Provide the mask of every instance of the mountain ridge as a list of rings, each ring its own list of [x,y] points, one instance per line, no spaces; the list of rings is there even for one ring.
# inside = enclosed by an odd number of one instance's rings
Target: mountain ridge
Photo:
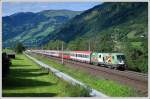
[[[9,16],[3,17],[2,18],[3,22],[2,27],[3,25],[3,42],[7,42],[10,38],[10,40],[18,41],[16,40],[20,41],[20,38],[24,40],[21,41],[26,41],[29,39],[33,40],[32,39],[31,37],[30,39],[28,35],[33,36],[31,35],[32,33],[34,37],[34,34],[40,35],[43,36],[48,34],[56,28],[60,26],[60,25],[64,23],[76,15],[81,13],[81,11],[71,11],[71,9],[68,13],[67,10],[45,10],[37,13],[27,12],[22,12],[13,14]],[[43,37],[40,38],[40,36],[38,37],[41,39],[43,39]],[[54,13],[49,13],[49,12],[53,12]],[[48,29],[47,30],[47,31],[44,30]],[[34,33],[37,32],[39,33]]]

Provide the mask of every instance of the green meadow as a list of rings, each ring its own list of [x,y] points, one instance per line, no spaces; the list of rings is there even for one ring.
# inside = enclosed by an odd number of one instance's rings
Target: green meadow
[[[36,64],[25,56],[26,55],[21,54],[17,54],[15,59],[12,59],[12,65],[10,68],[10,72],[8,76],[2,80],[3,85],[2,86],[2,96],[5,97],[52,97],[63,96],[61,97],[68,96],[76,96],[74,97],[83,96],[89,96],[89,92],[80,86],[78,85],[74,86],[58,78],[53,74],[47,71],[42,69]]]

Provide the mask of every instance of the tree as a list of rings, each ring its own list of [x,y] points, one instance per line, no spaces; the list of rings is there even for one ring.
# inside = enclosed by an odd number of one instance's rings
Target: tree
[[[6,77],[8,74],[10,69],[11,61],[7,54],[5,53],[6,52],[2,53],[2,77]]]
[[[22,53],[25,49],[25,48],[22,43],[18,42],[16,45],[15,50],[15,52],[20,53]]]

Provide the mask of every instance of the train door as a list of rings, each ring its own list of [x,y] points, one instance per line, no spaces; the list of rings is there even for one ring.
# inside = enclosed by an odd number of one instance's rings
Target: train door
[[[103,64],[103,55],[104,54],[100,53],[98,55],[98,62],[99,64]]]
[[[112,64],[116,64],[116,54],[112,54]]]

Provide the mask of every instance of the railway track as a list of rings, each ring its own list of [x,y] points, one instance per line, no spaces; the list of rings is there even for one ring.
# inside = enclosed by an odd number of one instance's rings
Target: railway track
[[[124,70],[126,71],[121,71],[108,68],[99,66],[96,66],[84,63],[72,61],[73,60],[68,60],[64,59],[64,64],[65,62],[66,66],[68,66],[72,68],[81,69],[91,74],[92,75],[96,76],[98,78],[103,78],[108,80],[112,80],[121,84],[127,85],[133,88],[142,94],[142,95],[147,96],[148,94],[148,75],[146,74],[136,72],[132,71]],[[61,63],[61,59],[59,58],[49,56],[43,55],[46,57],[51,58],[51,59],[60,63]]]

